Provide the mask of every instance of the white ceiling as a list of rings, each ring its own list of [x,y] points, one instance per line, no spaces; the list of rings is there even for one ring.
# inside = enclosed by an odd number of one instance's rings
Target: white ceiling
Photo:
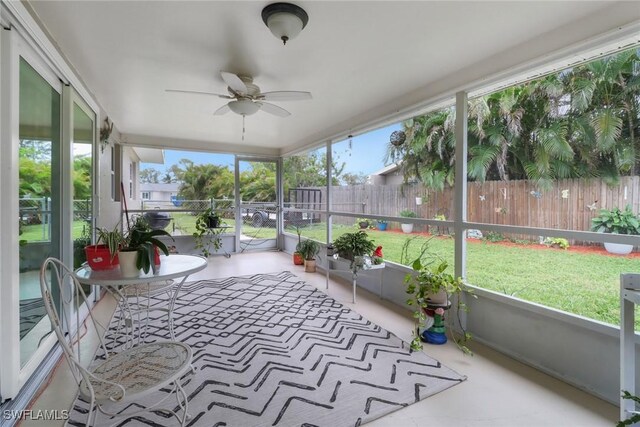
[[[219,150],[259,151],[258,147],[279,152],[321,141],[420,102],[449,92],[495,73],[601,33],[640,19],[640,8],[636,2],[585,1],[495,2],[295,1],[309,13],[309,24],[300,35],[285,46],[272,35],[261,20],[261,9],[271,2],[101,1],[35,1],[30,4],[50,34],[114,123],[130,142],[151,143],[162,136],[161,144]],[[312,91],[313,100],[277,103],[293,113],[289,118],[280,118],[261,112],[246,118],[246,137],[242,142],[242,118],[231,113],[215,117],[211,114],[226,101],[220,98],[164,92],[168,88],[226,93],[226,87],[218,73],[222,70],[252,76],[262,91],[285,90]]]

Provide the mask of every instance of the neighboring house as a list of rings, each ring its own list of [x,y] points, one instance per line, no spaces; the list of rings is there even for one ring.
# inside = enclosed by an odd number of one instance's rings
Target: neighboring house
[[[178,183],[140,183],[139,185],[142,204],[145,209],[160,207],[164,206],[165,207],[172,202],[172,196],[174,197],[178,195],[180,184]]]
[[[401,169],[399,164],[394,163],[383,168],[369,175],[369,183],[372,185],[399,185],[403,183],[403,177]]]

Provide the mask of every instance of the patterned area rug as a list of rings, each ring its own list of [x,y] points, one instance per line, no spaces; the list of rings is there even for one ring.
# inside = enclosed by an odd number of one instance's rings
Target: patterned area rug
[[[411,352],[407,343],[307,284],[289,272],[193,282],[184,285],[175,314],[176,337],[193,348],[196,373],[186,375],[183,381],[185,390],[189,397],[190,426],[328,426],[335,427],[360,425],[458,384],[466,378],[420,352]],[[177,421],[159,412],[149,413],[124,422],[120,425],[174,425]],[[71,414],[70,425],[84,425],[87,404],[77,399]],[[168,338],[165,318],[159,316],[151,321],[151,338]],[[152,304],[166,304],[162,297],[152,299]]]
[[[24,338],[40,321],[46,314],[43,298],[34,298],[30,299],[20,300],[20,339]]]

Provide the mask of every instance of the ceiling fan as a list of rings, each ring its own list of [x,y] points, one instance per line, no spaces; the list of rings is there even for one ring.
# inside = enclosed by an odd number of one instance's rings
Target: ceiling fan
[[[166,89],[166,92],[173,92],[215,96],[226,99],[232,100],[215,111],[213,115],[223,115],[230,111],[243,116],[251,115],[260,110],[281,117],[286,117],[290,115],[290,112],[274,104],[264,101],[291,101],[312,99],[311,92],[297,91],[283,91],[261,92],[259,87],[253,83],[253,77],[241,76],[228,72],[222,71],[220,75],[227,85],[228,95],[207,92],[183,90]]]

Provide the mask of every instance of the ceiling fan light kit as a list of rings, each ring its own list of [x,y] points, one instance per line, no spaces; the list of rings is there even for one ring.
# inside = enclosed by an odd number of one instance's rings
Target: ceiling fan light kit
[[[240,99],[238,100],[230,101],[227,105],[234,113],[245,116],[247,115],[251,115],[257,112],[261,108],[260,104],[254,102],[248,99]]]
[[[296,37],[307,24],[309,19],[307,13],[300,7],[296,5],[288,3],[274,3],[265,7],[262,11],[262,19],[271,32],[286,45],[287,41]]]

